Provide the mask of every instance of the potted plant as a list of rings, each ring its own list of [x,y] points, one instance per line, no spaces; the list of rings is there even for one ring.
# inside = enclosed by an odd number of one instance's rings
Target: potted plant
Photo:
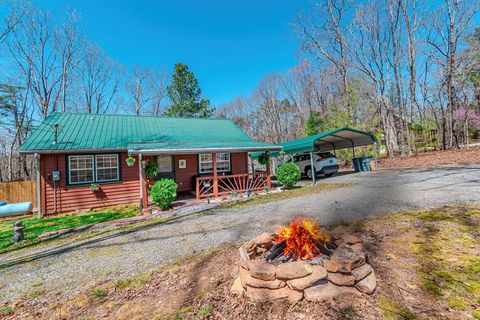
[[[135,158],[131,156],[128,156],[126,159],[127,166],[132,167],[135,163]]]
[[[269,154],[265,153],[261,153],[263,154],[259,155],[258,160],[259,164],[264,165],[266,165],[268,162],[270,158]]]
[[[94,192],[96,192],[100,190],[100,188],[99,184],[95,183],[92,183],[90,186],[90,190]]]
[[[157,176],[158,172],[158,167],[156,162],[153,162],[149,160],[148,159],[145,163],[145,176],[148,178],[153,178]]]

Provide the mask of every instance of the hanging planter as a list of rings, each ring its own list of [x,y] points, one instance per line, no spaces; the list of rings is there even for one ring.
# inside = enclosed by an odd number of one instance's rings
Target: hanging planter
[[[156,162],[151,161],[147,160],[145,163],[145,176],[148,178],[153,178],[157,176],[158,174],[158,166]]]
[[[135,163],[135,158],[131,156],[127,157],[126,160],[127,166],[132,167]]]
[[[99,191],[100,189],[100,188],[99,184],[95,183],[92,183],[90,186],[90,190],[93,192]]]
[[[268,162],[270,158],[270,156],[266,153],[264,153],[260,155],[259,154],[258,161],[261,165],[266,165]]]

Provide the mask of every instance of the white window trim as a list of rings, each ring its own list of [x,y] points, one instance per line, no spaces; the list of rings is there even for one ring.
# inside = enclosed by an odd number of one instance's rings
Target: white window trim
[[[95,181],[99,183],[104,182],[120,181],[119,167],[120,166],[119,159],[119,155],[117,154],[98,154],[100,155],[95,155],[95,163],[94,167],[95,173]],[[100,169],[114,169],[116,168],[117,173],[117,177],[118,178],[114,179],[98,180],[98,174],[97,157],[99,156],[115,156],[117,160],[117,166],[115,167],[103,167]]]
[[[198,165],[199,173],[202,174],[206,174],[213,173],[213,158],[212,156],[212,160],[207,162],[207,161],[202,162],[201,159],[201,155],[209,155],[211,156],[212,154],[207,153],[205,154],[199,154],[198,159]],[[217,172],[227,172],[231,171],[231,154],[229,153],[218,153],[215,155],[224,154],[228,154],[228,160],[220,160],[220,162],[217,158]],[[201,164],[203,163],[212,163],[212,170],[210,171],[201,171]],[[219,170],[218,167],[219,162],[224,163],[228,163],[228,168]]]
[[[91,183],[95,183],[114,182],[120,181],[120,168],[121,164],[120,162],[120,158],[118,154],[89,154],[85,155],[68,155],[68,185],[82,185]],[[93,171],[92,180],[87,181],[75,182],[71,182],[71,171],[85,171],[88,169],[71,169],[71,158],[74,157],[80,157],[78,156],[85,157],[91,157],[93,166],[91,170]],[[117,168],[117,179],[98,180],[97,159],[98,156],[115,156],[117,159],[117,167],[102,167],[102,169],[112,169]]]
[[[68,156],[68,167],[69,173],[68,171],[69,180],[69,184],[71,185],[84,184],[88,183],[92,183],[94,182],[95,174],[95,160],[93,155],[70,155],[72,156]],[[71,181],[71,172],[74,171],[86,171],[88,170],[83,168],[81,169],[72,169],[71,166],[71,158],[73,157],[91,157],[92,161],[92,167],[91,169],[93,174],[92,175],[92,180],[88,181],[74,182]]]

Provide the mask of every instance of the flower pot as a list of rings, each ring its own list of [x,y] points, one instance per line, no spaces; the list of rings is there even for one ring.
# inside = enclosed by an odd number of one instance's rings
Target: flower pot
[[[134,158],[130,156],[131,157],[127,157],[126,160],[127,166],[131,167],[132,166],[135,164],[135,158]]]

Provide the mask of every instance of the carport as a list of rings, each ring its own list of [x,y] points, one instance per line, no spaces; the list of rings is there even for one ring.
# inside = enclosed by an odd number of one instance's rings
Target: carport
[[[278,145],[282,146],[282,150],[284,154],[290,155],[306,153],[310,153],[311,166],[314,168],[313,153],[334,151],[348,148],[352,148],[353,154],[353,158],[355,158],[355,147],[373,145],[375,164],[377,161],[377,157],[376,150],[377,140],[374,134],[370,132],[345,127],[302,138],[279,143]],[[269,154],[273,156],[278,156],[281,152],[276,151]],[[312,180],[314,184],[316,180],[315,174],[312,174]],[[258,157],[259,153],[252,156],[254,157]]]

